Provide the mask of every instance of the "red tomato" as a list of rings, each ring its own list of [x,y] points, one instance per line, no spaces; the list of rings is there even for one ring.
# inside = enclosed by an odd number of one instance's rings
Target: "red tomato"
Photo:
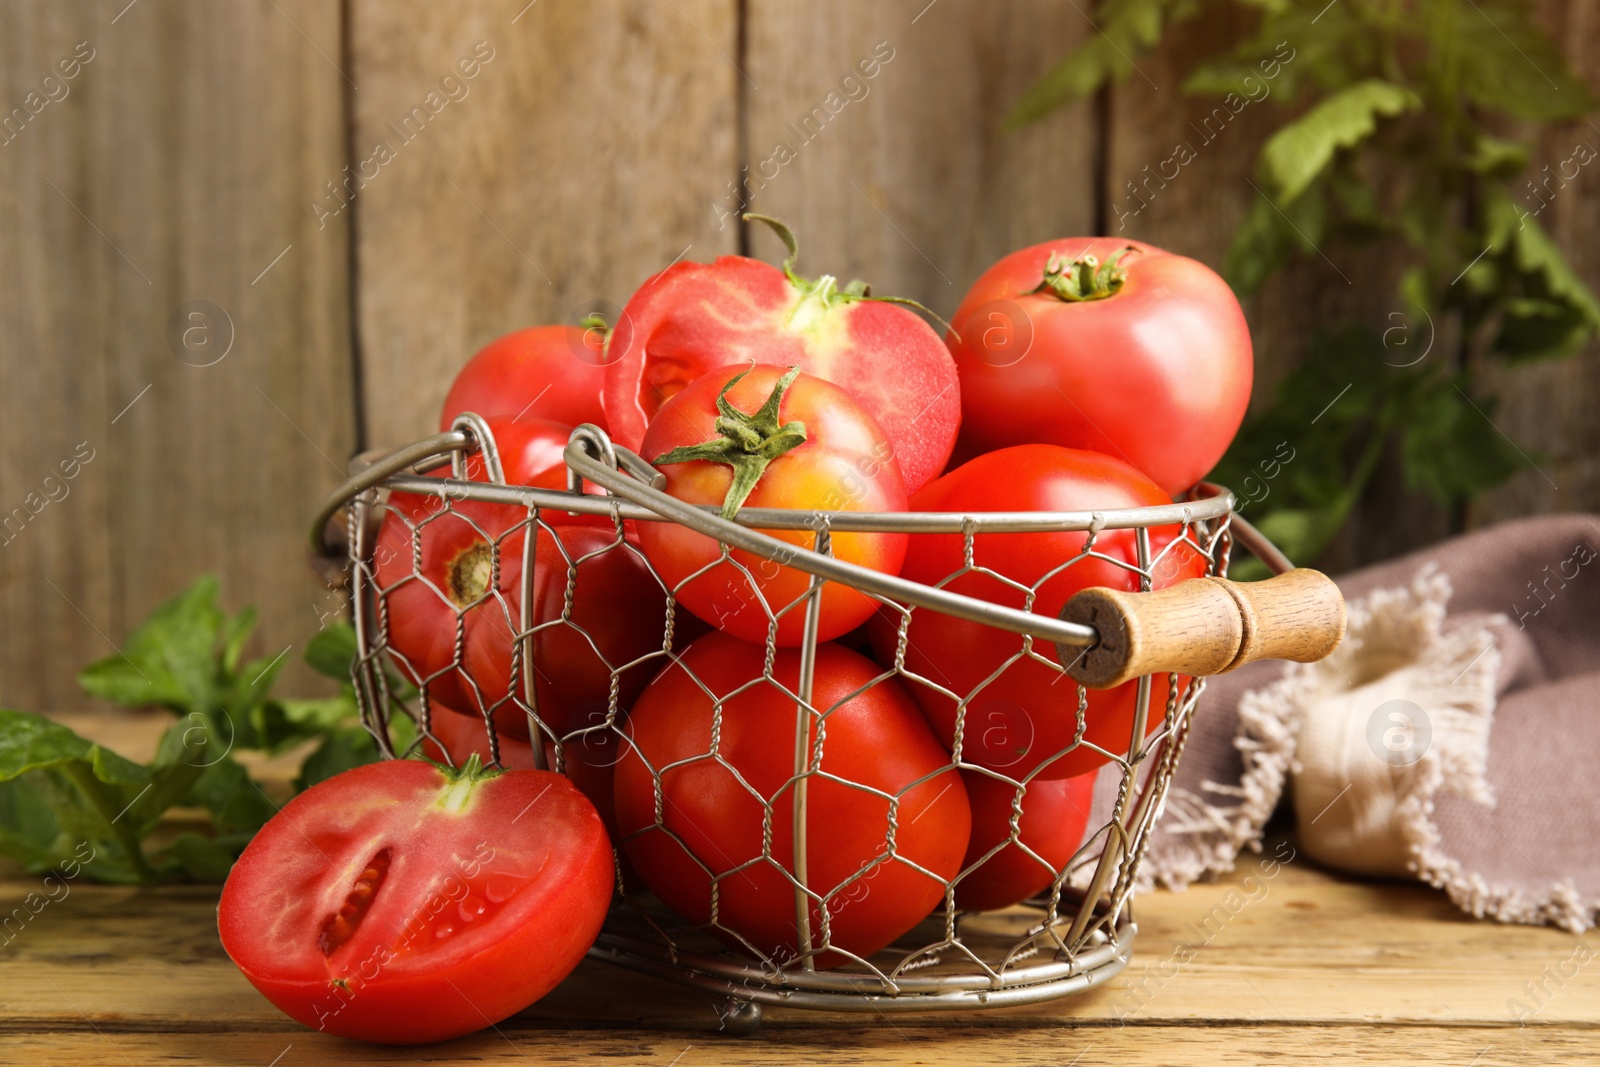
[[[955,888],[955,904],[963,910],[990,910],[1009,907],[1045,890],[1072,859],[1083,842],[1091,805],[1095,777],[1092,773],[1059,780],[1036,779],[1021,785],[976,770],[961,771],[972,809],[972,834],[964,861],[965,873]],[[1020,807],[1017,840],[1011,841],[1011,821],[1016,807]]]
[[[544,419],[494,416],[485,418],[498,450],[505,484],[563,491],[568,488],[564,451],[572,432],[572,426]],[[411,493],[390,493],[390,504],[418,520],[443,508],[440,498]],[[615,528],[610,514],[583,514],[549,509],[541,511],[541,518],[550,525],[588,525]],[[466,475],[470,481],[489,482],[482,454],[473,452],[466,459]],[[453,476],[452,467],[447,465],[427,472],[429,477],[446,478]],[[604,495],[603,488],[586,482],[583,488],[587,494]],[[624,529],[631,535],[635,524],[627,519]]]
[[[705,868],[717,875],[717,934],[743,950],[762,953],[782,965],[796,961],[798,950],[794,899],[793,778],[797,715],[793,692],[799,681],[800,652],[779,650],[768,683],[762,683],[764,649],[717,633],[698,640],[645,690],[634,707],[616,774],[617,815],[624,848],[646,883],[663,902],[692,923],[710,923],[713,883]],[[866,957],[909,930],[944,898],[944,882],[959,871],[970,831],[970,813],[961,779],[899,684],[866,659],[830,643],[817,648],[813,706],[827,716],[819,776],[807,778],[807,884],[823,901],[812,903],[810,921],[814,947],[827,939],[834,948]],[[662,775],[663,823],[657,826],[652,767]],[[761,797],[771,804],[770,852],[763,858],[764,809]],[[819,953],[816,966],[833,967],[848,961],[841,951]],[[894,851],[890,854],[890,796],[896,796]],[[810,716],[809,745],[816,742],[815,716]]]
[[[905,510],[907,495],[887,441],[875,422],[839,388],[802,372],[782,393],[776,417],[768,416],[757,436],[769,439],[797,422],[804,427],[805,441],[769,461],[744,504],[754,507],[884,512]],[[779,645],[798,645],[804,636],[804,604],[797,604],[812,581],[805,572],[738,549],[721,563],[722,546],[717,541],[671,522],[639,523],[638,536],[648,558],[681,603],[704,621],[751,642],[765,642],[770,625],[768,611],[781,614],[776,631]],[[728,416],[719,415],[719,397],[739,412],[758,412],[788,375],[782,367],[723,367],[681,390],[661,410],[642,443],[641,454],[666,474],[668,494],[695,504],[724,504],[735,481],[734,468],[712,461],[661,462],[672,450],[717,439]],[[894,575],[905,554],[906,534],[842,532],[832,534],[832,553],[841,559]],[[829,582],[823,590],[819,633],[822,641],[841,635],[873,615],[878,602],[849,587]],[[815,543],[812,531],[765,531],[773,536],[807,550]]]
[[[1045,443],[1104,452],[1135,466],[1169,494],[1184,491],[1207,474],[1226,451],[1245,414],[1252,387],[1252,346],[1244,315],[1228,284],[1204,264],[1142,243],[1108,238],[1065,238],[1013,252],[987,270],[965,296],[946,339],[959,367],[962,404],[962,458],[1016,444]],[[1082,278],[1071,264],[1092,262],[1100,265],[1100,278]],[[1043,283],[1048,276],[1070,300]]]
[[[1052,665],[1059,662],[1054,646],[1036,642],[1026,657],[1022,636],[919,608],[910,614],[905,668],[971,701],[965,709],[961,755],[966,761],[1013,776],[1072,777],[1101,764],[1108,758],[1086,745],[1072,747],[1077,727],[1077,685]],[[1093,544],[1095,554],[1059,570],[1085,548],[1085,532],[975,534],[972,570],[945,582],[964,568],[962,535],[920,534],[913,537],[901,576],[986,601],[1055,617],[1073,593],[1094,585],[1129,591],[1140,588],[1136,574],[1112,561],[1137,564],[1134,530],[1103,531]],[[913,511],[976,513],[999,511],[1068,511],[1150,506],[1171,503],[1166,494],[1128,465],[1103,454],[1030,444],[982,455],[929,485],[911,501]],[[1111,689],[1089,691],[1083,740],[1113,752],[1126,752],[1131,742],[1137,682]],[[1150,530],[1155,589],[1206,573],[1205,558],[1172,526]],[[925,684],[909,686],[943,743],[954,746],[957,701]],[[901,614],[885,607],[872,621],[873,644],[883,662],[894,662]],[[1153,729],[1162,721],[1168,686],[1166,675],[1154,677],[1148,725]],[[1029,604],[1021,587],[1037,587]]]
[[[545,419],[571,426],[586,422],[606,426],[599,397],[606,377],[603,332],[556,324],[517,330],[490,342],[467,362],[453,382],[441,412],[439,429],[448,431],[455,416],[467,410],[484,417],[503,416],[515,419]]]
[[[611,898],[614,859],[604,829],[592,805],[563,776],[533,771],[445,773],[422,760],[389,760],[356,768],[328,779],[294,798],[252,839],[226,880],[217,914],[223,947],[255,987],[282,1011],[309,1027],[370,1041],[399,1044],[434,1042],[476,1031],[515,1013],[543,996],[574,968],[598,934]]]
[[[617,732],[603,725],[604,715],[598,715],[591,724],[594,728],[568,734],[564,739],[565,757],[563,771],[580,791],[593,803],[609,833],[615,835],[614,766],[620,756]],[[422,737],[422,753],[430,759],[462,767],[473,754],[486,766],[492,763],[488,735],[481,719],[435,704],[430,726],[431,736]],[[534,768],[532,743],[529,739],[500,736],[498,746],[501,766],[509,770]],[[557,767],[556,745],[545,741],[546,768],[553,770]]]
[[[792,272],[793,255],[782,269],[742,256],[721,256],[712,264],[680,262],[652,277],[629,300],[608,345],[604,405],[614,439],[637,451],[661,406],[694,381],[719,367],[747,362],[796,366],[847,390],[883,428],[911,492],[939,474],[951,454],[960,420],[960,399],[955,366],[933,330],[908,308],[842,292],[835,278],[803,279]]]
[[[385,517],[374,552],[377,584],[384,592],[389,647],[407,680],[426,685],[433,700],[480,717],[488,708],[503,736],[528,738],[527,716],[509,699],[513,638],[519,627],[525,512],[518,508],[461,500],[410,528],[395,512]],[[542,720],[561,734],[607,709],[613,669],[618,671],[620,705],[625,708],[659,666],[649,655],[663,650],[666,596],[634,546],[617,538],[615,531],[589,526],[561,526],[536,536],[533,658],[536,666],[535,691]],[[567,610],[567,587],[572,569],[577,571],[572,606]],[[415,543],[420,545],[420,567],[413,573]]]

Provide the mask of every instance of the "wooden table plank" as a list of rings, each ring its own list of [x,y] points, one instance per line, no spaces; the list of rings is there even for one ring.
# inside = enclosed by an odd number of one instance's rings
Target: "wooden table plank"
[[[767,1062],[1078,1063],[1268,1062],[1316,1052],[1354,1062],[1577,1063],[1600,1039],[1600,937],[1474,921],[1425,886],[1350,881],[1320,870],[1276,840],[1262,857],[1246,857],[1232,877],[1178,894],[1153,892],[1136,902],[1140,931],[1130,969],[1100,990],[1048,1004],[977,1013],[866,1016],[769,1009],[760,1035],[747,1042],[718,1033],[718,1004],[706,993],[588,961],[551,995],[489,1033],[423,1051],[373,1050],[301,1028],[260,998],[226,958],[215,935],[216,886],[125,888],[75,882],[26,921],[15,912],[44,882],[23,875],[0,880],[0,918],[13,917],[0,936],[0,1063],[142,1064],[186,1060],[290,1065],[299,1062],[566,1062],[604,1056],[686,1064]],[[110,718],[60,717],[103,741],[138,756],[168,717],[158,714]],[[260,770],[270,784],[290,773],[281,759]]]
[[[1438,1063],[1477,1067],[1513,1067],[1592,1064],[1596,1037],[1592,1032],[1548,1027],[1495,1035],[1470,1027],[1183,1027],[1152,1027],[915,1031],[883,1021],[874,1025],[822,1030],[766,1030],[747,1040],[721,1035],[687,1035],[635,1030],[529,1033],[512,1028],[485,1032],[444,1045],[415,1048],[374,1047],[306,1032],[135,1035],[104,1028],[97,1032],[5,1035],[5,1062],[82,1067],[207,1063],[290,1067],[341,1062],[369,1064],[567,1064],[596,1059],[689,1067],[789,1064],[832,1065],[907,1063],[930,1065],[1004,1064],[1008,1067],[1096,1067],[1170,1067],[1174,1063],[1247,1065],[1307,1062],[1312,1048],[1319,1059],[1342,1064]]]
[[[954,1017],[923,1014],[896,1020],[898,1027],[929,1031],[1074,1025],[1179,1025],[1256,1027],[1281,1023],[1328,1026],[1370,1023],[1516,1027],[1515,998],[1527,1003],[1538,1026],[1600,1027],[1600,968],[1584,967],[1578,939],[1564,932],[1480,923],[1461,916],[1437,894],[1421,887],[1357,885],[1290,864],[1269,884],[1249,871],[1226,882],[1145,897],[1138,910],[1142,929],[1131,968],[1106,989],[1051,1004]],[[214,936],[214,888],[174,887],[146,890],[79,885],[35,916],[6,946],[8,980],[0,997],[0,1030],[80,1029],[84,1012],[96,1022],[134,1030],[298,1030],[258,998],[227,961]],[[641,1027],[692,1034],[715,1028],[715,1007],[706,995],[590,962],[553,995],[516,1019],[519,1030]],[[851,1027],[861,1022],[846,1016],[779,1010],[768,1012],[769,1026],[786,1029]],[[0,885],[0,902],[8,912],[38,883],[17,879]],[[1546,994],[1531,997],[1523,984],[1543,982]]]

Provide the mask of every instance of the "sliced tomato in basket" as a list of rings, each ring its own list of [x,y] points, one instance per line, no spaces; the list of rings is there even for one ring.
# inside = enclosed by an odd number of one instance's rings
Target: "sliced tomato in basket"
[[[766,650],[720,633],[698,639],[646,689],[634,706],[616,773],[617,816],[623,848],[645,882],[664,903],[693,924],[708,924],[723,940],[786,967],[798,961],[794,825],[796,737],[806,727],[806,752],[819,741],[815,715],[796,711],[801,653],[778,649],[769,674],[764,675]],[[939,906],[967,848],[971,817],[962,780],[900,684],[868,660],[829,642],[817,647],[812,706],[825,716],[819,771],[806,776],[806,885],[814,895],[808,917],[813,947],[833,946],[815,958],[817,967],[833,967],[885,947]]]
[[[391,760],[355,768],[320,783],[291,800],[251,841],[227,878],[217,912],[222,945],[252,984],[277,1007],[306,1026],[367,1041],[408,1044],[445,1040],[490,1026],[539,999],[572,971],[597,936],[612,896],[614,857],[595,807],[564,776],[538,771],[484,771],[473,765],[452,773],[420,760]]]
[[[742,506],[837,511],[893,512],[907,507],[902,479],[884,431],[842,389],[792,368],[746,365],[715,370],[678,393],[662,408],[641,445],[641,454],[666,475],[666,493],[691,504],[720,505],[728,518]],[[654,567],[684,606],[708,623],[748,641],[765,642],[774,617],[777,644],[799,645],[805,629],[804,598],[812,578],[803,571],[741,549],[724,558],[720,542],[673,522],[641,522],[637,537]],[[834,531],[830,551],[840,559],[890,574],[898,572],[907,546],[904,533]],[[818,632],[822,641],[841,635],[870,618],[878,603],[853,588],[829,582],[822,590]],[[816,543],[814,529],[761,531],[806,551]]]
[[[1065,779],[1035,779],[1024,783],[974,770],[961,771],[972,808],[972,834],[966,854],[964,872],[955,889],[955,904],[963,910],[992,910],[1011,906],[1044,891],[1068,865],[1083,842],[1091,806],[1095,775],[1087,774]]]
[[[439,430],[447,431],[456,415],[469,411],[488,418],[498,416],[521,420],[544,419],[571,426],[587,422],[606,427],[600,397],[606,374],[602,331],[561,325],[548,325],[517,330],[493,340],[466,363],[453,382],[441,411]]]
[[[959,721],[962,759],[1016,777],[1064,778],[1078,775],[1131,748],[1138,683],[1089,692],[1079,740],[1078,686],[1062,671],[1056,647],[988,626],[925,609],[913,609],[905,626],[905,669],[917,678],[909,687],[942,741],[953,749]],[[1093,585],[1128,591],[1138,590],[1136,533],[1131,530],[1102,530],[1090,545],[1086,532],[975,533],[969,564],[960,534],[920,534],[912,536],[902,577],[982,600],[1055,618],[1073,593]],[[982,455],[930,484],[911,501],[912,510],[969,514],[1012,511],[1088,511],[1170,505],[1170,497],[1129,465],[1102,454],[1047,445],[1023,445]],[[1180,526],[1150,529],[1153,588],[1206,574],[1207,560]],[[904,616],[884,607],[869,627],[880,662],[893,663]],[[1168,696],[1168,676],[1152,678],[1148,729],[1161,725]]]
[[[679,262],[648,279],[629,300],[608,343],[604,403],[612,436],[636,451],[665,403],[702,376],[721,367],[744,362],[792,365],[847,390],[883,428],[911,492],[936,476],[950,456],[959,425],[960,399],[955,363],[936,333],[915,313],[904,306],[868,298],[862,282],[841,287],[832,275],[808,280],[794,273],[795,248],[793,234],[775,225],[792,252],[782,269],[744,256],[721,256],[713,263]]]
[[[384,520],[373,555],[389,648],[407,681],[427,686],[431,699],[472,716],[492,715],[503,736],[528,738],[527,714],[511,696],[514,636],[520,629],[522,568],[527,515],[521,508],[455,500],[447,509],[408,523],[392,511]],[[618,701],[624,709],[661,665],[667,599],[636,547],[610,530],[587,525],[538,530],[535,547],[533,666],[540,717],[556,733],[565,733],[608,709],[613,671],[617,674]]]

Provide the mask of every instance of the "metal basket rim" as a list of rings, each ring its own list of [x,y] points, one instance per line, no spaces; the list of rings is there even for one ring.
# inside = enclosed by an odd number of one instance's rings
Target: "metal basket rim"
[[[742,527],[783,530],[815,530],[823,527],[840,532],[962,533],[1080,532],[1128,529],[1222,519],[1233,512],[1235,499],[1230,489],[1204,481],[1196,487],[1201,495],[1190,501],[1133,508],[1012,512],[874,512],[745,507],[733,521]],[[322,541],[328,520],[359,494],[378,487],[458,501],[465,500],[640,521],[674,521],[654,510],[610,493],[598,495],[489,482],[424,476],[421,472],[441,466],[457,454],[467,454],[481,449],[477,436],[456,429],[392,450],[372,450],[355,458],[356,469],[346,483],[323,500],[312,526],[312,541],[321,551],[333,548]],[[603,435],[603,431],[587,426],[580,429]],[[717,514],[709,505],[701,511]]]

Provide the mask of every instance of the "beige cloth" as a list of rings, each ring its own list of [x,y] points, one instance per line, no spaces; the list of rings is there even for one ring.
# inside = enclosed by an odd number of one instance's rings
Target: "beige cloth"
[[[1208,682],[1163,818],[1152,836],[1142,880],[1178,890],[1197,878],[1230,870],[1240,849],[1259,849],[1262,826],[1288,793],[1304,853],[1327,866],[1363,875],[1419,878],[1442,889],[1469,914],[1510,922],[1551,924],[1579,933],[1600,921],[1600,795],[1592,765],[1600,739],[1600,518],[1565,514],[1519,521],[1462,536],[1401,559],[1355,572],[1338,581],[1351,605],[1349,637],[1328,661],[1312,665],[1256,664]],[[1109,775],[1101,776],[1096,815],[1109,811]]]

